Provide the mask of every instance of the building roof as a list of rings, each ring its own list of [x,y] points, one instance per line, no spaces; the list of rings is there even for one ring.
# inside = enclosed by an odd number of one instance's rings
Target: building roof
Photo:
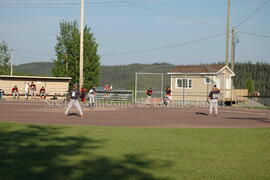
[[[171,70],[168,74],[215,74],[219,73],[222,69],[227,68],[231,71],[232,74],[234,74],[228,66],[220,64],[216,65],[191,65],[177,66]]]
[[[4,75],[0,75],[0,79],[3,78],[8,79],[6,78],[11,79],[28,79],[43,80],[70,80],[73,78],[69,77],[48,77],[32,76],[18,76]]]

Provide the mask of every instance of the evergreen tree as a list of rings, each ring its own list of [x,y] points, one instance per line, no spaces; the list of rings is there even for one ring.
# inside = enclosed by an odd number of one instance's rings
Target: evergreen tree
[[[57,58],[54,62],[53,75],[57,76],[72,77],[70,84],[71,85],[79,82],[79,78],[80,46],[80,34],[79,27],[77,21],[69,22],[63,20],[60,24],[60,34],[57,38],[57,43],[55,47],[56,54]],[[92,86],[97,86],[99,81],[100,69],[100,57],[97,53],[98,45],[94,37],[89,28],[85,25],[84,32],[84,87],[88,89]]]
[[[10,61],[11,55],[9,50],[8,47],[7,43],[4,41],[3,40],[0,44],[0,74],[5,74],[9,73],[10,65]]]
[[[254,83],[254,81],[250,78],[249,77],[246,81],[246,87],[248,90],[248,95],[252,95],[255,90]]]

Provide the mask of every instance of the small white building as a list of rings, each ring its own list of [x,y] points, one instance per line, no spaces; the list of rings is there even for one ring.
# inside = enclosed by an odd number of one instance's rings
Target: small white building
[[[27,83],[31,84],[32,81],[36,86],[36,89],[38,93],[40,89],[43,85],[45,87],[47,96],[48,95],[52,95],[56,94],[59,95],[63,95],[68,91],[69,85],[69,83],[72,78],[70,77],[48,77],[28,76],[16,76],[4,75],[0,75],[0,89],[2,89],[5,93],[6,94],[11,94],[12,90],[12,88],[16,85],[18,88],[20,94],[24,94],[25,92],[25,84]]]
[[[171,87],[173,100],[176,101],[206,101],[209,93],[213,85],[216,85],[221,91],[220,98],[224,101],[230,101],[232,98],[232,78],[235,74],[228,66],[224,65],[187,65],[185,66],[178,66],[172,69],[168,74],[171,75]]]

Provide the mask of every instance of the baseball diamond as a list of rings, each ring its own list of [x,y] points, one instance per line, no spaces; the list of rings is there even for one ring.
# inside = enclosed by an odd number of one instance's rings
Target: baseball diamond
[[[78,118],[76,113],[72,114],[67,117],[63,116],[66,107],[57,105],[51,106],[42,101],[25,103],[13,101],[0,102],[1,115],[0,121],[7,121],[23,123],[48,124],[71,125],[83,125],[106,126],[140,127],[181,127],[204,128],[243,128],[266,127],[270,127],[269,110],[261,110],[238,108],[219,108],[219,116],[208,116],[208,108],[204,107],[187,107],[183,108],[151,107],[128,106],[124,108],[114,106],[100,107],[90,110],[85,107],[83,108],[84,116],[82,119]]]

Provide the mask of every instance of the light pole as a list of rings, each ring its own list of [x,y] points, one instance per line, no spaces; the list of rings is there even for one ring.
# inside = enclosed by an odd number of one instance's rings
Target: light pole
[[[84,35],[83,37],[84,33],[84,0],[81,0],[81,14],[80,29],[80,74],[79,87],[82,88],[83,86],[83,41]]]

